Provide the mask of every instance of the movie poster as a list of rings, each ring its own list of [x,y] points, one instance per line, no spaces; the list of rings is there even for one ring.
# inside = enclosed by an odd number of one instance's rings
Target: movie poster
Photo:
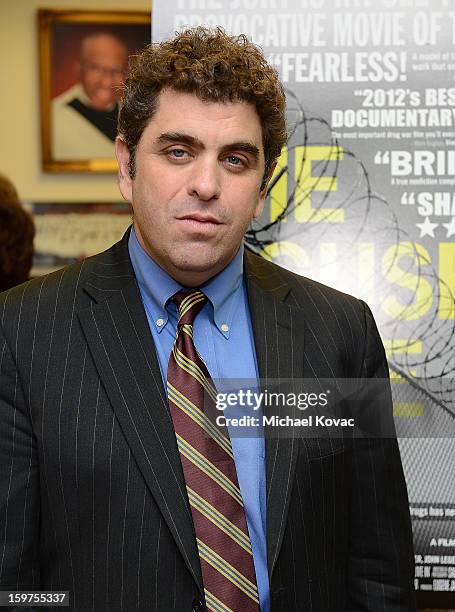
[[[290,137],[274,175],[266,211],[247,237],[251,246],[279,264],[366,300],[374,312],[388,355],[394,395],[394,408],[413,518],[416,558],[415,585],[421,605],[455,607],[455,423],[454,379],[455,357],[455,0],[236,0],[153,0],[152,37],[155,42],[188,25],[220,25],[231,33],[245,33],[261,46],[280,75],[286,89]]]

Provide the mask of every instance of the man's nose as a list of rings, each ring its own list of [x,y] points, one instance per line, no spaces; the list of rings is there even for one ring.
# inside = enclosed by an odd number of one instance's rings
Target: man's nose
[[[199,159],[192,166],[188,187],[188,194],[197,197],[203,201],[208,201],[219,198],[221,191],[221,169],[217,160]]]

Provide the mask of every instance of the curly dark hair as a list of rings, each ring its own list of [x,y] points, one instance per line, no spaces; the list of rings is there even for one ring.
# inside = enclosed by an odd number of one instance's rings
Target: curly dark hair
[[[265,162],[265,177],[286,141],[285,95],[276,70],[267,63],[260,49],[250,42],[245,35],[229,36],[220,28],[213,29],[200,26],[184,30],[172,39],[150,45],[140,54],[133,57],[130,65],[129,74],[125,82],[118,122],[118,131],[125,141],[130,155],[130,177],[135,177],[135,150],[143,132],[156,110],[159,95],[162,89],[169,88],[182,92],[193,93],[203,101],[222,102],[244,101],[254,104],[261,122]]]
[[[32,265],[33,253],[33,242],[35,234],[35,227],[31,216],[24,210],[19,201],[16,190],[10,181],[0,174],[0,292],[10,288],[27,280]]]

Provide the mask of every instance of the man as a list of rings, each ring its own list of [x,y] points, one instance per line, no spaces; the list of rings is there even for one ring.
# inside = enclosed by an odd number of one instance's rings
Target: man
[[[108,32],[98,32],[86,36],[81,43],[79,69],[79,82],[52,101],[52,129],[53,157],[58,160],[67,159],[113,158],[118,112],[118,103],[127,66],[128,50],[125,44],[120,39]]]
[[[256,47],[243,38],[197,27],[144,51],[133,66],[125,87],[116,146],[121,194],[133,205],[134,224],[122,241],[103,254],[5,294],[1,300],[0,483],[0,578],[3,588],[69,589],[71,610],[255,610],[332,612],[336,611],[413,611],[412,543],[405,485],[395,439],[308,438],[283,434],[245,438],[216,429],[201,409],[203,393],[213,399],[213,378],[251,380],[386,377],[387,367],[383,349],[369,308],[356,299],[293,274],[242,250],[242,238],[251,220],[262,212],[269,180],[286,137],[283,91],[276,74]],[[391,416],[390,399],[382,409]]]

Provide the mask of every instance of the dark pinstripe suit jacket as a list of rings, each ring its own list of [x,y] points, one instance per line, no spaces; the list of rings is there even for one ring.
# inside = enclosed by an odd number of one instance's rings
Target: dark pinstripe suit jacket
[[[71,594],[71,611],[191,611],[202,597],[201,572],[180,462],[155,352],[124,239],[107,252],[4,293],[0,300],[0,588],[67,589]],[[267,544],[273,611],[331,612],[352,611],[392,612],[414,610],[412,545],[406,490],[395,440],[364,440],[353,448],[335,440],[269,439],[266,444],[267,488]],[[262,377],[383,377],[387,371],[385,357],[371,313],[362,302],[284,270],[248,253],[245,268],[260,373]]]

